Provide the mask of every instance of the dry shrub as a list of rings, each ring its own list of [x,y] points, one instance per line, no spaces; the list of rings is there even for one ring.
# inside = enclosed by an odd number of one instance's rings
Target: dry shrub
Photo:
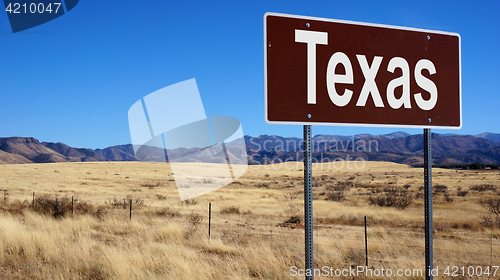
[[[371,205],[377,205],[383,207],[394,207],[398,209],[404,209],[409,206],[412,202],[412,195],[406,189],[390,188],[385,188],[383,193],[377,196],[368,198],[368,203]]]
[[[475,185],[471,187],[470,186],[470,190],[473,190],[481,192],[489,190],[494,191],[497,189],[497,186],[496,186],[489,184],[481,184],[479,185]]]
[[[172,218],[180,216],[180,212],[181,211],[172,209],[167,206],[168,207],[161,208],[161,209],[156,211],[156,215],[159,216],[163,216]]]
[[[239,214],[241,213],[239,208],[238,207],[231,206],[223,208],[220,212],[222,214]]]
[[[290,216],[285,222],[284,220],[284,223],[288,223],[299,224],[301,223],[301,217],[298,215],[292,215],[294,216]]]
[[[361,265],[365,264],[365,257],[364,250],[360,249],[349,249],[345,255],[344,256],[344,260],[346,264],[351,265],[358,266],[363,266]]]
[[[339,202],[341,202],[345,200],[346,195],[344,191],[332,191],[328,193],[327,192],[325,200],[329,200]]]
[[[21,215],[25,209],[28,209],[33,205],[26,200],[22,202],[19,200],[4,200],[0,202],[0,210],[5,211],[3,212],[8,212],[11,214],[16,214]]]
[[[440,193],[438,192],[444,193],[446,192],[448,187],[444,185],[439,184],[435,184],[433,187],[435,193]]]
[[[500,215],[500,198],[491,198],[489,199],[481,199],[479,202],[481,206],[491,213],[495,214],[496,216]]]
[[[345,191],[349,190],[356,185],[355,184],[353,181],[349,181],[349,180],[347,181],[338,181],[336,186],[331,186],[327,187],[328,190],[337,191]]]
[[[453,198],[451,198],[449,193],[447,190],[444,194],[445,201],[448,202],[453,202]]]
[[[489,216],[485,216],[481,217],[480,224],[485,227],[490,228],[500,228],[500,218],[499,216],[495,216],[487,215]]]
[[[121,199],[117,199],[116,197],[111,200],[106,201],[105,203],[108,204],[114,208],[120,208],[127,209],[130,205],[130,201],[135,206],[142,206],[144,205],[144,201],[142,198],[138,197],[134,197],[128,194],[125,198]]]
[[[188,227],[185,229],[184,234],[184,238],[186,239],[190,239],[196,235],[198,231],[198,227],[201,222],[203,221],[203,217],[201,215],[194,212],[191,212],[187,217],[188,223]]]
[[[166,200],[167,197],[165,195],[157,194],[156,195],[157,199],[160,200]]]
[[[463,190],[465,191],[458,190],[457,193],[458,196],[465,197],[467,195],[469,191],[467,190]]]
[[[186,205],[197,205],[198,203],[199,202],[195,199],[187,199],[183,201],[182,200],[181,204]]]
[[[43,196],[35,198],[34,205],[31,210],[39,213],[57,218],[63,217],[71,213],[72,203],[71,198],[65,197],[63,198],[55,197]],[[77,199],[73,199],[73,213],[85,214],[92,213],[94,208],[94,207],[89,204],[85,201],[80,201]]]

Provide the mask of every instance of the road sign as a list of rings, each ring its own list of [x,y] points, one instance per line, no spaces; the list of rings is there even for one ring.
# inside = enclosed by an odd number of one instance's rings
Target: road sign
[[[330,125],[361,126],[379,126],[460,129],[462,124],[461,103],[461,70],[460,35],[455,33],[308,17],[271,13],[267,13],[264,18],[265,84],[265,120],[271,124]]]

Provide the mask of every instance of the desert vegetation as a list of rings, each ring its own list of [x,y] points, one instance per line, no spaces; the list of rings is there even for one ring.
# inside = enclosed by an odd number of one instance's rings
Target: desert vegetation
[[[246,174],[228,186],[200,197],[180,202],[168,164],[117,162],[0,165],[0,189],[5,190],[0,198],[0,278],[5,279],[296,279],[290,275],[290,266],[304,267],[302,163],[270,166],[250,166]],[[367,220],[369,268],[422,268],[424,260],[423,213],[423,169],[393,163],[366,162],[363,168],[355,169],[353,164],[340,166],[315,163],[313,173],[315,267],[343,268],[365,264],[364,231],[364,216]],[[434,219],[434,253],[435,265],[479,266],[500,265],[500,173],[496,170],[460,170],[435,168],[433,173]],[[211,203],[211,233],[208,237],[208,203]],[[132,203],[132,219],[128,216]]]

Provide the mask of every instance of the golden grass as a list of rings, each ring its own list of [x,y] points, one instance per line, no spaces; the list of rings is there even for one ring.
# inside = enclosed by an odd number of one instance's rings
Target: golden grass
[[[72,163],[0,165],[0,189],[8,190],[8,199],[0,202],[1,209],[7,210],[26,201],[21,215],[0,210],[0,278],[7,279],[296,279],[290,275],[290,266],[303,267],[304,259],[303,236],[304,232],[301,226],[283,224],[291,215],[302,215],[303,195],[303,167],[300,162],[269,166],[250,166],[244,176],[226,187],[196,198],[192,203],[181,203],[168,164],[127,162],[100,162],[96,163]],[[365,162],[361,169],[361,162],[344,162],[344,166],[330,164],[314,164],[315,265],[342,268],[364,264],[364,238],[363,217],[368,216],[369,266],[376,268],[423,268],[423,199],[415,198],[410,206],[404,210],[368,205],[367,199],[388,186],[399,188],[409,184],[408,191],[414,195],[423,191],[419,189],[423,184],[423,170],[393,163],[377,162]],[[435,169],[433,171],[433,183],[446,185],[453,202],[446,202],[443,193],[434,194],[435,254],[436,265],[498,265],[500,253],[499,228],[487,228],[480,224],[482,216],[490,215],[478,202],[481,198],[499,197],[495,191],[471,191],[464,197],[458,195],[458,190],[467,190],[475,184],[492,184],[500,187],[500,172],[492,170],[479,171]],[[37,196],[77,197],[81,201],[88,201],[93,207],[93,214],[70,216],[56,219],[29,211],[33,190]],[[325,193],[341,181],[352,181],[356,185],[346,192],[345,202],[325,201]],[[112,203],[130,199],[141,203],[133,204],[133,219],[128,220],[128,208]],[[212,203],[212,228],[211,241],[207,237],[208,203]],[[192,215],[199,215],[201,221],[193,223]]]

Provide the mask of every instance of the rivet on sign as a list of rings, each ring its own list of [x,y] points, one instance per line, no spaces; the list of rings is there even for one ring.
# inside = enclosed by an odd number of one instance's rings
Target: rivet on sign
[[[271,47],[271,43],[269,43],[269,47]]]
[[[431,118],[428,118],[428,122],[431,122]]]
[[[310,24],[308,23],[306,23],[306,27],[310,27]]]
[[[308,113],[307,118],[311,118],[311,114],[309,114]]]
[[[427,36],[427,40],[430,40],[430,36],[428,34]]]

